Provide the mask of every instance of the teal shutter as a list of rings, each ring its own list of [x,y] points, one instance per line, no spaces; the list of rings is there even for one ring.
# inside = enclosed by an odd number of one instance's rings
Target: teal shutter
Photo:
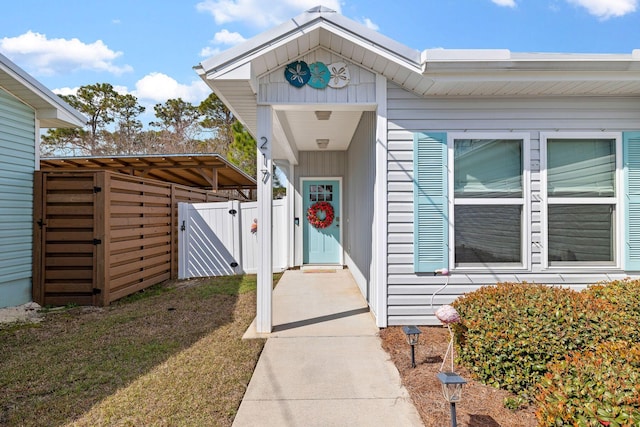
[[[640,132],[625,132],[623,135],[623,150],[625,201],[625,222],[626,226],[625,247],[626,256],[624,269],[640,271]]]
[[[446,133],[415,133],[414,138],[414,268],[416,272],[431,273],[437,269],[448,268],[449,250],[448,240],[447,165],[447,140]]]

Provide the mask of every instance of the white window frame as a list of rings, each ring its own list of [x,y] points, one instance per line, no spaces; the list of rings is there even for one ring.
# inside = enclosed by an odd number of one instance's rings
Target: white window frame
[[[622,261],[624,257],[623,248],[624,235],[623,174],[622,132],[540,132],[540,163],[542,240],[542,268],[546,270],[584,270],[621,269]],[[615,145],[615,197],[586,197],[582,198],[570,197],[552,197],[551,202],[548,195],[547,160],[547,139],[615,139]],[[614,220],[615,224],[613,232],[614,243],[613,248],[615,252],[613,262],[604,262],[600,264],[581,262],[572,263],[568,262],[553,266],[549,262],[548,231],[548,204],[575,204],[580,205],[593,204],[614,205]],[[575,202],[580,199],[580,203]]]
[[[448,183],[449,241],[449,260],[450,270],[455,271],[474,272],[472,271],[486,272],[488,267],[490,270],[511,271],[531,271],[531,181],[530,134],[522,132],[461,132],[461,133],[447,133]],[[496,198],[490,202],[480,201],[472,199],[460,199],[463,201],[456,201],[454,193],[454,142],[459,139],[491,139],[522,140],[522,164],[523,168],[522,175],[522,198]],[[521,252],[521,264],[489,264],[485,266],[467,265],[457,266],[455,262],[455,205],[471,205],[474,204],[487,206],[492,204],[499,205],[507,204],[514,205],[522,204]]]

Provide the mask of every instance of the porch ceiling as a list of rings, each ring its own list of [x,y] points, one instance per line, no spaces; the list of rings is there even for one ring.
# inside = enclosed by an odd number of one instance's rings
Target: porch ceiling
[[[310,106],[281,106],[276,109],[278,118],[288,141],[299,151],[309,151],[320,150],[339,151],[347,149],[362,115],[362,111],[373,109],[373,107],[345,108],[345,106],[317,105]],[[318,147],[318,140],[327,140],[328,144],[325,149]],[[325,119],[318,119],[317,111],[321,118],[324,113],[330,116]]]

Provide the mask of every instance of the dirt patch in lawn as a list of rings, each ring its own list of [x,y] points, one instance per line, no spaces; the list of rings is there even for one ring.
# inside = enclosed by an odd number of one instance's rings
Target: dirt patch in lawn
[[[42,318],[40,311],[41,307],[37,303],[31,302],[20,306],[0,308],[0,325],[8,323],[21,322],[39,322]]]
[[[404,385],[410,394],[417,409],[426,427],[441,427],[449,425],[449,405],[443,398],[441,385],[436,376],[442,364],[449,340],[449,331],[443,327],[421,327],[420,343],[416,346],[416,368],[411,367],[410,348],[401,327],[390,327],[381,331],[382,344],[399,371]],[[464,388],[463,401],[456,406],[458,426],[463,427],[535,427],[537,423],[534,413],[535,407],[529,407],[515,411],[505,408],[503,403],[506,398],[515,397],[510,393],[487,386],[471,379],[470,373],[466,369],[456,366],[456,372],[468,381]]]

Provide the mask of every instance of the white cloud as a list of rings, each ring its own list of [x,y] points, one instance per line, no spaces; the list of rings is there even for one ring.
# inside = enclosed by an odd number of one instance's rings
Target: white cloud
[[[212,57],[218,55],[221,51],[221,49],[208,46],[202,49],[199,54],[202,57],[207,58]]]
[[[130,93],[130,92],[126,86],[118,85],[114,85],[113,88],[116,92],[122,95],[126,95]]]
[[[636,11],[638,4],[638,0],[567,0],[569,3],[586,8],[589,13],[602,19],[607,19],[613,17],[619,17]]]
[[[67,87],[58,88],[52,89],[52,92],[58,95],[76,95],[80,87],[72,87],[74,88]],[[113,88],[116,92],[120,94],[125,95],[130,93],[127,87],[119,85],[114,85]]]
[[[196,5],[197,11],[209,13],[213,16],[216,23],[221,24],[232,22],[242,22],[264,28],[276,25],[301,13],[319,5],[318,0],[283,0],[275,1],[253,0],[204,0]],[[341,13],[340,0],[323,0],[323,6]]]
[[[52,92],[58,95],[76,95],[78,90],[79,90],[79,87],[69,88],[71,87],[65,87],[61,88],[53,89]]]
[[[52,75],[79,70],[103,71],[118,75],[132,71],[132,67],[128,65],[119,66],[114,64],[115,60],[122,56],[122,52],[117,52],[110,49],[100,40],[87,44],[76,38],[70,39],[48,39],[46,35],[30,31],[17,37],[5,37],[0,40],[0,50],[8,57],[24,66],[31,73],[37,75]]]
[[[368,18],[362,18],[361,23],[363,23],[366,27],[375,31],[378,31],[380,27]]]
[[[246,39],[240,34],[236,32],[231,32],[225,29],[223,29],[214,35],[213,43],[216,44],[231,45],[235,45],[244,42]]]
[[[508,7],[515,8],[517,5],[515,1],[516,0],[491,0],[493,3],[499,6],[503,6]]]
[[[223,45],[230,46],[242,43],[247,40],[239,33],[235,32],[231,32],[226,29],[223,29],[214,35],[213,39],[210,43],[215,46],[216,45]],[[221,49],[217,47],[207,46],[200,51],[200,57],[211,57],[216,55],[220,53]]]
[[[155,72],[145,76],[135,83],[136,88],[132,90],[125,86],[119,85],[114,85],[113,88],[116,92],[123,95],[131,94],[137,97],[140,104],[151,110],[156,103],[163,103],[170,99],[180,98],[191,103],[198,104],[210,94],[210,90],[202,80],[195,80],[189,85],[181,84],[171,77],[164,74]],[[51,91],[58,95],[76,95],[80,87],[63,87],[54,89]]]
[[[210,90],[204,82],[200,80],[194,80],[191,84],[187,85],[179,83],[173,78],[162,73],[154,72],[145,76],[136,83],[136,89],[130,92],[141,101],[141,105],[147,102],[154,103],[163,103],[169,99],[179,98],[192,103],[199,103],[209,95]]]

